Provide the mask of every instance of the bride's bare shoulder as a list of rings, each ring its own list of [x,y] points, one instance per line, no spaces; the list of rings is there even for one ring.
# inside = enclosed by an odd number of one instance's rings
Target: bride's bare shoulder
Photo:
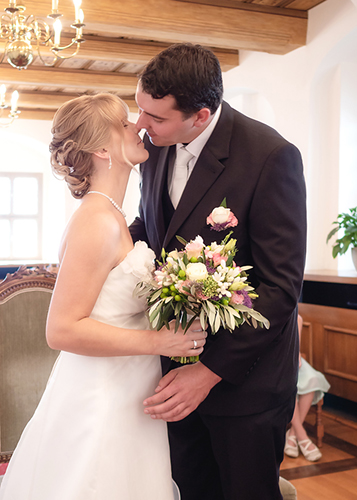
[[[109,255],[112,253],[116,253],[120,242],[121,230],[120,225],[115,215],[111,210],[99,209],[95,207],[80,205],[70,219],[66,227],[61,240],[59,255],[61,261],[65,252],[69,246],[79,251],[92,252]]]

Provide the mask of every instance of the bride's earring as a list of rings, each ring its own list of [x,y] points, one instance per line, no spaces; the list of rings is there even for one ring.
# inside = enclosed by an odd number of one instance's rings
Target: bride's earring
[[[108,153],[109,157],[109,167],[107,168],[111,169],[112,167],[112,160],[110,154],[111,153]]]

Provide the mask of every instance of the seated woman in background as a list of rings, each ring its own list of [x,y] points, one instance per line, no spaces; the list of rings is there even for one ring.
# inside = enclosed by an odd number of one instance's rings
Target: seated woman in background
[[[299,456],[299,449],[308,461],[316,461],[320,459],[322,455],[318,448],[308,437],[303,425],[306,416],[311,406],[318,403],[329,389],[330,385],[323,374],[315,369],[304,359],[300,356],[299,370],[297,388],[297,399],[295,409],[291,423],[291,427],[286,434],[285,454],[290,457],[295,458]],[[298,322],[300,341],[301,343],[301,334],[303,322],[302,318],[299,314]]]

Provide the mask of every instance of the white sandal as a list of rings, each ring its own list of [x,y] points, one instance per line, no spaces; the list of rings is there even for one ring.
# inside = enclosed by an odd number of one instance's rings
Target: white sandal
[[[292,435],[291,437],[289,434],[289,429],[286,434],[286,441],[284,449],[285,454],[290,457],[295,458],[299,457],[299,449],[296,436]],[[295,444],[289,444],[288,442],[289,440]]]
[[[309,439],[305,439],[305,440],[300,441],[299,440],[298,445],[302,453],[306,459],[313,462],[319,460],[322,456],[321,452],[320,451],[314,443]],[[313,445],[313,449],[310,450],[308,449],[311,444]]]

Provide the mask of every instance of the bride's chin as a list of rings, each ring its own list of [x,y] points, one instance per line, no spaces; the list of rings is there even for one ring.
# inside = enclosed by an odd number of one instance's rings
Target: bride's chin
[[[142,152],[141,158],[139,162],[137,163],[141,163],[145,161],[149,158],[149,153],[145,148]]]
[[[148,151],[145,149],[143,149],[139,151],[138,154],[132,155],[134,157],[130,158],[130,157],[127,158],[132,165],[137,165],[144,162],[148,159],[149,155]]]

